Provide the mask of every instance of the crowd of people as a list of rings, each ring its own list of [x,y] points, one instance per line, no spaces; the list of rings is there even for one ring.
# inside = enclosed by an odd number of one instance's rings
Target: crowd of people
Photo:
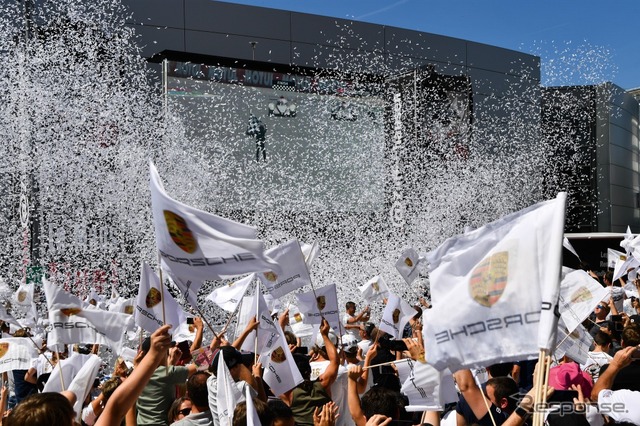
[[[414,308],[417,313],[404,327],[401,338],[393,339],[371,321],[371,311],[367,305],[358,312],[356,302],[346,302],[342,334],[338,335],[324,319],[313,345],[305,346],[289,325],[289,310],[274,314],[285,333],[289,348],[303,381],[285,394],[275,395],[263,380],[264,369],[255,353],[241,351],[244,341],[260,325],[254,317],[232,343],[223,334],[215,335],[207,347],[210,360],[206,365],[195,363],[190,354],[203,349],[203,320],[194,318],[195,338],[190,342],[173,342],[169,325],[162,326],[142,342],[132,363],[118,358],[113,366],[101,370],[79,413],[74,407],[79,396],[68,390],[60,392],[43,392],[45,382],[58,379],[52,373],[54,366],[74,351],[99,351],[98,347],[76,345],[61,353],[50,351],[44,342],[30,369],[4,372],[0,403],[2,426],[25,425],[193,425],[244,425],[248,424],[317,426],[432,425],[515,425],[530,424],[533,411],[544,411],[545,421],[551,425],[569,425],[640,424],[640,306],[638,302],[639,279],[630,280],[627,276],[614,282],[611,271],[602,276],[592,275],[610,289],[608,298],[600,302],[583,324],[594,339],[586,363],[580,364],[566,355],[553,361],[546,389],[549,403],[544,407],[533,406],[534,376],[537,359],[488,366],[484,369],[455,371],[451,381],[454,398],[443,400],[438,410],[410,411],[408,397],[401,392],[402,386],[396,362],[409,358],[418,365],[426,362],[421,313],[431,306],[423,299],[417,300]],[[12,330],[4,323],[1,336],[31,338],[29,329]],[[233,380],[232,388],[222,386],[219,365],[221,358]],[[220,396],[239,395],[233,413],[220,404]]]

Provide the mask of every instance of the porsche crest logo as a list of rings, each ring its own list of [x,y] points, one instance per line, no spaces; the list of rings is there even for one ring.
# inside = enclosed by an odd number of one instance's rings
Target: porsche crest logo
[[[147,308],[152,308],[162,301],[162,298],[161,294],[159,290],[155,288],[151,288],[148,293],[145,299],[145,301]]]
[[[293,316],[297,324],[298,323],[303,321],[301,313],[295,313],[294,316]]]
[[[198,246],[195,237],[184,219],[178,215],[165,209],[163,212],[168,231],[173,242],[181,249],[187,253],[192,254],[197,250]]]
[[[69,316],[76,315],[82,311],[82,309],[80,308],[65,308],[67,309],[62,309],[60,310],[64,315]]]
[[[469,283],[469,288],[472,298],[481,305],[486,307],[490,307],[498,301],[503,293],[508,281],[508,261],[509,255],[507,251],[494,253],[494,254],[480,262],[473,271]]]
[[[134,309],[133,305],[126,305],[124,308],[124,313],[130,315],[134,313]]]
[[[263,273],[263,274],[267,280],[271,282],[275,282],[277,280],[278,276],[274,272],[270,271],[266,272]]]
[[[317,306],[320,312],[321,311],[326,307],[326,297],[324,296],[319,296],[316,298],[317,304]]]
[[[590,300],[592,298],[592,294],[589,289],[583,286],[579,288],[572,294],[570,299],[572,303],[578,303]]]
[[[281,346],[277,348],[272,352],[270,357],[273,362],[277,363],[281,363],[285,361],[286,359],[286,355],[284,350]]]
[[[411,268],[412,266],[413,268],[413,262],[410,258],[406,257],[408,258],[405,258],[404,262],[407,266]]]
[[[392,316],[394,324],[397,324],[399,321],[401,312],[400,309],[395,309],[392,314]]]
[[[372,287],[375,292],[379,292],[379,285],[377,281],[375,281],[372,283]]]
[[[27,292],[23,290],[22,290],[18,292],[17,297],[18,302],[22,303],[26,300],[27,296]]]
[[[2,342],[4,343],[0,343],[0,358],[4,357],[7,353],[9,350],[10,344],[7,342]]]
[[[96,300],[92,298],[88,303],[94,306],[97,306],[97,302]]]

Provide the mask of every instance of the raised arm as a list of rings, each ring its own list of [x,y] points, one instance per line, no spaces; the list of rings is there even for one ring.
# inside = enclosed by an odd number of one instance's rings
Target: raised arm
[[[120,423],[128,411],[134,404],[148,382],[155,370],[166,357],[171,343],[171,337],[168,332],[170,327],[169,325],[164,325],[155,331],[151,336],[151,344],[148,352],[133,371],[129,377],[119,386],[109,399],[103,412],[95,424],[97,426],[107,426]]]
[[[325,390],[329,391],[330,387],[335,381],[337,377],[340,361],[336,346],[334,345],[329,336],[330,327],[326,319],[323,319],[321,325],[320,330],[326,350],[330,362],[325,371],[318,378]]]
[[[485,404],[482,391],[478,386],[470,370],[459,370],[453,374],[459,389],[472,410],[477,419],[482,419],[488,412],[487,406]]]

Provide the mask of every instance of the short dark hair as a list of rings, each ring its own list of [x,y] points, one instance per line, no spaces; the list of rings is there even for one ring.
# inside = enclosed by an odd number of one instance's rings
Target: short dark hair
[[[361,398],[362,409],[365,416],[368,419],[377,414],[385,415],[394,419],[398,419],[401,405],[401,397],[399,393],[382,386],[374,386],[367,391]]]
[[[257,398],[253,398],[253,402],[257,412],[261,425],[266,426],[273,425],[274,417],[268,404]],[[246,400],[238,404],[234,410],[232,426],[243,426],[247,424],[247,417]]]
[[[356,306],[355,302],[349,301],[345,304],[346,309],[350,309],[351,307],[355,308]]]
[[[519,392],[519,388],[517,383],[510,377],[493,377],[487,381],[486,386],[492,386],[494,390],[494,395],[496,400],[499,401],[506,397],[508,403],[508,407],[512,410],[516,407],[518,400],[512,396]]]
[[[621,336],[621,341],[622,347],[636,346],[640,345],[640,325],[633,323],[623,329]]]
[[[596,345],[602,346],[606,346],[612,344],[612,339],[610,335],[604,332],[600,331],[598,331],[594,337],[594,341]]]
[[[200,371],[193,374],[187,381],[187,394],[194,405],[200,409],[209,407],[208,400],[207,380],[209,376],[206,372]]]
[[[72,424],[75,414],[73,407],[68,399],[60,393],[54,392],[45,392],[30,395],[19,403],[11,412],[7,418],[3,421],[3,425],[8,426],[36,425],[65,426]]]
[[[306,355],[296,353],[292,354],[292,355],[299,371],[304,380],[309,380],[311,373],[310,358]]]
[[[270,398],[267,403],[273,415],[274,421],[278,419],[289,419],[294,417],[293,412],[289,406],[281,400],[279,399]]]

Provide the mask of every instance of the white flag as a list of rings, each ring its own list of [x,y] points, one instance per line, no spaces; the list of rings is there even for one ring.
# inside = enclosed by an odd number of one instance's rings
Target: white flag
[[[390,292],[387,304],[383,313],[379,328],[389,334],[395,339],[402,338],[402,333],[406,324],[411,318],[417,314],[417,311],[410,305],[399,297]]]
[[[242,393],[235,384],[234,380],[230,373],[224,360],[223,350],[218,350],[218,362],[216,378],[217,380],[217,393],[216,393],[219,422],[220,426],[231,426],[234,411],[237,404],[242,401]]]
[[[21,284],[18,289],[15,293],[13,298],[15,303],[22,306],[29,306],[33,303],[34,288],[34,284]]]
[[[183,279],[173,274],[171,270],[165,270],[174,284],[180,291],[185,300],[195,309],[198,309],[197,295],[203,283],[202,281],[187,279]]]
[[[165,192],[156,168],[150,163],[152,211],[155,229],[157,246],[163,262],[172,273],[184,280],[204,281],[227,276],[234,276],[246,273],[273,270],[279,272],[278,266],[264,255],[264,246],[262,241],[256,240],[256,229],[191,207],[173,200]]]
[[[418,277],[420,272],[420,268],[422,265],[421,260],[417,252],[413,248],[405,249],[395,264],[396,268],[400,274],[409,285]]]
[[[321,324],[323,316],[328,321],[332,328],[340,333],[341,323],[339,313],[336,290],[336,284],[331,284],[313,291],[302,293],[295,293],[298,300],[298,306],[300,310],[304,315],[304,322],[307,324]]]
[[[274,326],[276,333],[272,335],[262,351],[260,360],[264,367],[264,374],[263,379],[269,386],[274,395],[278,396],[292,389],[304,381],[295,362],[288,346],[284,333],[279,324],[275,321]]]
[[[31,366],[32,359],[38,357],[38,353],[33,343],[27,338],[4,338],[0,340],[0,373],[2,373],[13,370],[28,370]]]
[[[376,301],[384,299],[389,297],[389,289],[385,281],[381,276],[377,275],[371,279],[366,283],[358,288],[362,292],[363,298],[367,304],[371,304]]]
[[[409,405],[405,408],[409,411],[442,410],[442,406],[440,394],[441,384],[441,373],[427,363],[413,362],[409,365],[413,369],[408,379],[405,380],[401,389],[402,394],[407,396],[409,400]]]
[[[637,268],[640,264],[640,250],[633,250],[633,256],[627,256],[624,260],[621,258],[618,259],[615,266],[612,281],[615,281],[626,274],[629,269],[633,268]]]
[[[633,235],[629,226],[627,226],[627,229],[625,235],[623,239],[620,243],[620,245],[625,251],[628,254],[632,253],[633,249],[637,242]]]
[[[132,319],[130,315],[102,310],[82,301],[77,297],[65,291],[58,286],[43,278],[43,285],[49,311],[49,319],[52,329],[49,334],[48,343],[54,344],[65,343],[94,343],[103,344],[112,348],[117,352],[121,349],[124,334]]]
[[[309,324],[304,324],[304,316],[296,305],[290,304],[288,305],[289,313],[289,324],[293,332],[296,336],[301,338],[305,337],[309,337],[313,335],[313,326]]]
[[[575,270],[566,275],[561,282],[559,300],[559,312],[570,333],[574,331],[593,311],[597,304],[606,298],[609,293],[608,289],[604,288],[599,282],[594,279],[586,272],[582,270]]]
[[[238,325],[236,329],[236,337],[245,329],[251,318],[255,317],[259,320],[261,316],[265,313],[268,315],[268,308],[263,296],[258,285],[256,286],[257,294],[253,295],[244,295],[238,317]],[[255,351],[256,339],[256,331],[254,330],[249,333],[242,345],[241,350],[248,351]],[[258,332],[262,328],[266,327],[270,328],[268,324],[260,324]],[[258,347],[261,347],[261,342],[258,342]],[[264,338],[264,332],[263,334],[260,338]]]
[[[554,352],[554,356],[556,359],[560,359],[565,355],[580,364],[586,364],[589,358],[589,350],[594,341],[588,331],[580,324],[572,331],[568,331],[565,325],[560,320],[558,327],[558,335],[557,333],[558,344]]]
[[[555,338],[557,319],[554,314],[557,308],[560,278],[565,199],[566,194],[561,193],[556,199],[540,203],[495,221],[467,234],[450,238],[428,255],[431,271],[430,278],[434,307],[426,312],[424,334],[428,362],[439,370],[450,367],[450,371],[518,360],[537,355],[541,348],[551,351]]]
[[[11,314],[9,312],[4,306],[0,305],[0,320],[1,320],[7,323],[12,324],[18,327],[19,328],[23,328],[23,327],[17,319]]]
[[[223,309],[228,312],[235,312],[243,298],[249,286],[255,278],[256,274],[254,273],[236,281],[231,282],[227,285],[215,288],[206,298],[206,299],[214,303]]]
[[[311,282],[306,264],[298,241],[294,239],[274,248],[269,249],[266,254],[278,264],[280,268],[280,274],[272,271],[262,272],[257,275],[265,286],[269,294],[275,298],[279,298],[310,283]]]
[[[306,263],[309,270],[313,264],[319,253],[319,246],[317,242],[313,242],[312,244],[308,244],[300,242],[301,249]]]
[[[94,288],[90,288],[89,294],[87,296],[84,301],[84,302],[97,307],[102,307],[101,304],[103,297],[97,293]]]
[[[246,426],[261,426],[261,422],[258,415],[249,386],[245,388],[246,412]]]
[[[608,249],[607,257],[608,261],[608,268],[613,269],[615,268],[618,260],[622,260],[623,262],[627,259],[627,255],[625,253],[609,248]]]
[[[163,310],[166,323],[172,325],[172,329],[176,330],[181,323],[186,321],[183,311],[178,304],[165,287],[161,285],[159,278],[153,270],[144,262],[141,269],[141,274],[139,290],[136,302],[135,313],[135,323],[148,332],[153,332],[163,325]]]

